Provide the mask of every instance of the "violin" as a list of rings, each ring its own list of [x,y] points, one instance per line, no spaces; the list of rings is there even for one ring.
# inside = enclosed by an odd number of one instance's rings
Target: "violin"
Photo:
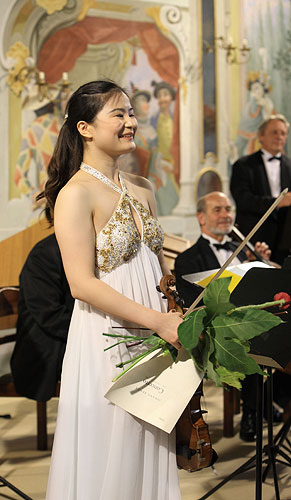
[[[177,466],[189,472],[193,472],[213,465],[218,458],[217,453],[213,450],[209,433],[208,426],[203,419],[203,415],[206,411],[201,410],[200,403],[201,396],[203,396],[203,381],[202,381],[176,424],[176,446]],[[176,279],[174,275],[166,275],[161,278],[160,285],[156,287],[159,292],[163,293],[164,297],[168,299],[168,310],[175,310],[184,314],[183,300],[179,296],[175,288]]]

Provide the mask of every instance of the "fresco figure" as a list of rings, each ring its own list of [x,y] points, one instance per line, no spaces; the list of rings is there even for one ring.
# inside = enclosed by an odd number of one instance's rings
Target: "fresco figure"
[[[234,163],[239,157],[253,153],[259,149],[260,145],[257,136],[257,130],[260,124],[274,112],[273,102],[268,95],[272,88],[269,81],[269,76],[264,72],[258,72],[250,71],[247,76],[246,85],[250,93],[248,102],[243,110],[239,124],[236,139],[231,151],[230,158],[231,163]]]
[[[147,177],[150,169],[150,164],[153,160],[153,156],[157,154],[157,136],[156,131],[150,123],[149,112],[149,105],[151,98],[150,91],[139,89],[131,82],[132,92],[131,99],[138,125],[138,129],[135,136],[136,150],[132,153],[123,157],[120,161],[120,168],[124,171],[126,171]]]
[[[179,197],[179,189],[174,174],[174,165],[173,158],[171,154],[171,148],[173,137],[173,113],[172,108],[176,93],[174,88],[166,82],[162,81],[158,83],[153,81],[152,84],[154,88],[154,96],[157,100],[159,108],[158,113],[151,118],[151,124],[156,129],[157,137],[157,151],[160,155],[162,162],[156,164],[150,169],[148,178],[154,183],[158,211],[158,215],[169,215],[177,204]]]
[[[31,198],[31,208],[35,218],[42,209],[42,204],[36,201],[37,195],[43,190],[47,177],[47,169],[51,155],[55,146],[59,132],[63,119],[60,110],[51,102],[47,98],[39,102],[37,86],[35,86],[23,102],[22,111],[34,111],[35,117],[26,129],[23,134],[19,153],[14,178],[14,182],[18,186],[20,193]]]
[[[137,135],[144,138],[149,144],[156,146],[157,142],[157,134],[155,129],[150,122],[149,113],[150,107],[151,95],[149,91],[145,90],[139,90],[132,84],[133,93],[131,97],[132,104],[134,108],[135,113],[138,123],[138,130]]]

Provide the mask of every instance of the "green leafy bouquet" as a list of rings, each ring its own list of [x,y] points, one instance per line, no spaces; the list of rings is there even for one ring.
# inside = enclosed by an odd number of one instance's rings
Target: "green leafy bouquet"
[[[250,349],[249,340],[278,325],[282,322],[280,317],[264,310],[272,306],[286,307],[286,294],[282,293],[283,298],[262,304],[236,307],[230,302],[230,293],[228,289],[231,278],[227,277],[213,281],[206,287],[203,297],[204,306],[198,308],[184,317],[184,321],[178,326],[178,335],[180,343],[186,350],[199,370],[204,372],[206,378],[212,379],[218,387],[225,384],[241,389],[241,381],[247,375],[256,373],[264,374],[258,364],[248,354]],[[126,369],[114,378],[114,382],[144,358],[155,351],[160,351],[176,360],[178,351],[172,346],[156,334],[146,337],[133,336],[118,334],[103,334],[108,336],[118,338],[118,342],[105,350],[125,342],[134,341],[149,346],[148,350],[129,360],[116,365],[119,368],[124,368],[126,364],[130,364]]]

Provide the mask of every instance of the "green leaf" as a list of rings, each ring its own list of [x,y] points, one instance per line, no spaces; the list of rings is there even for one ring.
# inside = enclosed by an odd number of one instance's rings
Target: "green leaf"
[[[178,336],[180,341],[184,348],[190,351],[195,348],[198,344],[200,335],[204,328],[204,321],[206,316],[206,312],[205,308],[194,311],[184,318],[184,321],[179,325],[178,330]]]
[[[152,335],[143,339],[142,344],[149,344],[154,346],[155,345],[160,346],[162,347],[165,343],[166,345],[166,341],[164,340],[156,334],[152,334]]]
[[[248,374],[252,374],[256,373],[263,374],[263,372],[255,360],[248,356],[244,347],[241,343],[231,340],[227,340],[221,335],[216,336],[214,330],[212,334],[215,345],[216,359],[219,365],[221,365],[231,371],[237,371],[241,373]]]
[[[197,346],[195,348],[188,352],[190,355],[195,365],[199,371],[203,371],[203,367],[201,357],[201,353]]]
[[[219,376],[217,373],[215,368],[213,362],[209,359],[206,367],[205,376],[208,379],[210,379],[214,381],[216,385],[216,386],[221,387],[223,386],[223,382],[221,381]]]
[[[219,377],[216,370],[217,366],[215,355],[214,350],[215,352],[214,344],[213,340],[211,336],[209,336],[210,342],[210,346],[208,362],[207,362],[205,371],[206,377],[214,381],[215,383],[218,387],[222,387],[223,386],[222,382]]]
[[[201,341],[200,342],[198,346],[201,353],[201,358],[202,362],[203,370],[206,371],[209,360],[215,349],[214,343],[212,337],[209,333],[208,328],[203,335],[203,340]]]
[[[234,387],[240,390],[242,386],[241,385],[240,380],[244,380],[246,375],[242,373],[237,371],[230,371],[223,366],[219,366],[216,370],[217,374],[219,377],[220,382]]]
[[[211,282],[206,288],[204,293],[203,300],[206,307],[207,317],[207,324],[216,316],[221,313],[224,313],[234,308],[234,307],[230,302],[230,293],[228,289],[231,279],[231,277],[227,277],[225,278],[221,278]]]
[[[221,314],[212,320],[212,325],[215,329],[216,335],[223,335],[225,339],[231,339],[236,338],[242,341],[245,341],[261,334],[278,325],[283,321],[280,318],[267,311],[253,309],[249,308],[242,311],[234,311],[230,314]]]

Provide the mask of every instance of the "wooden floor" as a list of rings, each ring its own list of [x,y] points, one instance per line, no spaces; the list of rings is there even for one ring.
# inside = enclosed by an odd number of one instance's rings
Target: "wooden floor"
[[[41,452],[36,450],[35,426],[36,428],[35,402],[21,398],[0,398],[0,414],[10,413],[12,417],[10,420],[0,418],[0,430],[1,434],[0,449],[0,475],[24,492],[34,500],[44,500],[50,460],[50,452]],[[235,416],[236,434],[233,438],[222,438],[222,390],[215,387],[211,384],[206,384],[204,408],[206,405],[209,412],[208,419],[214,448],[219,455],[219,460],[216,465],[216,474],[209,468],[202,471],[190,474],[184,471],[179,471],[182,500],[197,500],[254,454],[256,445],[242,442],[238,436],[240,416]],[[251,470],[230,481],[210,497],[214,500],[246,500],[255,499],[255,471]],[[277,469],[279,476],[279,483],[281,500],[291,500],[291,468],[278,464]],[[51,446],[55,423],[58,399],[48,402],[48,426]],[[263,487],[263,500],[275,500],[275,495],[272,478],[270,475]],[[0,499],[20,499],[18,495],[6,487],[0,487]],[[278,425],[273,430],[278,431]]]

